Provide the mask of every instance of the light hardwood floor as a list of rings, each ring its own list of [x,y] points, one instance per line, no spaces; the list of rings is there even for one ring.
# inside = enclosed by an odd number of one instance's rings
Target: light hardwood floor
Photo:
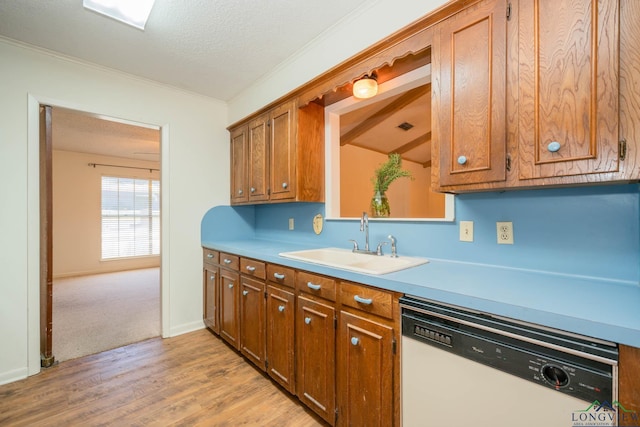
[[[167,339],[156,338],[101,353],[64,362],[24,380],[0,386],[0,426],[172,426],[325,426],[323,422],[316,417],[295,398],[284,391],[206,329]]]

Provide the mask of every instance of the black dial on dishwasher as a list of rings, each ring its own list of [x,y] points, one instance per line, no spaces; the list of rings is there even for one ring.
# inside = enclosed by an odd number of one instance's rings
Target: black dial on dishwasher
[[[542,369],[542,375],[545,380],[552,385],[557,389],[566,386],[569,382],[569,377],[566,371],[561,368],[557,366],[551,365],[545,365]]]

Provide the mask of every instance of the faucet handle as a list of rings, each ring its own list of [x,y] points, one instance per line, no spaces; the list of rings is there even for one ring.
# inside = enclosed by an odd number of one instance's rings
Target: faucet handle
[[[378,256],[382,256],[383,254],[382,250],[382,246],[388,244],[388,242],[384,241],[386,242],[380,242],[377,246],[376,253]]]
[[[396,239],[392,234],[388,235],[388,239],[390,239],[391,243],[391,251],[392,249],[391,257],[395,258],[398,257],[397,252],[397,248]]]
[[[351,239],[347,240],[353,243],[353,250],[351,251],[355,252],[359,250],[357,241],[353,239]]]

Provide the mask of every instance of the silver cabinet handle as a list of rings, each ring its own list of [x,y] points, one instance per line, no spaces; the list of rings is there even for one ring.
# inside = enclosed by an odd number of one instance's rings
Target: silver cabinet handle
[[[288,183],[284,182],[282,184],[282,188],[285,189],[289,188],[288,187]]]
[[[248,270],[250,272],[254,272],[256,269],[256,267],[252,266],[246,266],[246,270]]]
[[[229,289],[231,289],[235,286],[234,285],[233,283],[229,283],[228,286]]]
[[[466,156],[462,155],[460,156],[459,156],[457,160],[458,164],[463,165],[467,163],[467,159]]]
[[[359,344],[359,339],[355,337],[352,337],[350,341],[351,341],[351,344],[355,346]]]
[[[249,292],[250,291],[244,290],[243,290],[242,294],[244,295],[242,296],[247,296]]]
[[[209,258],[209,259],[213,258],[213,254],[209,253],[207,254],[207,258]]]
[[[239,189],[241,190],[238,190],[238,194],[241,195],[243,194],[243,190]]]
[[[319,290],[321,289],[321,285],[312,283],[313,282],[307,282],[308,289],[309,288],[313,290]]]
[[[305,323],[305,324],[309,325],[311,322],[311,318],[309,317],[305,317],[304,321]]]
[[[280,312],[283,312],[285,310],[285,306],[284,305],[280,305],[278,308],[279,313]]]
[[[233,262],[229,259],[224,259],[223,262],[224,264],[228,264],[227,265],[232,263]]]
[[[368,305],[372,304],[373,300],[371,299],[363,298],[357,295],[355,295],[354,298],[355,301],[362,304]]]
[[[250,190],[251,193],[255,193],[256,189],[253,187],[251,187]]]
[[[561,144],[560,143],[556,141],[553,141],[548,144],[547,148],[549,152],[556,152],[560,150],[561,146]]]
[[[210,278],[210,280],[214,280],[215,279],[215,275],[211,275]]]
[[[274,278],[275,278],[279,280],[283,280],[285,277],[285,275],[283,274],[278,273],[274,273]]]

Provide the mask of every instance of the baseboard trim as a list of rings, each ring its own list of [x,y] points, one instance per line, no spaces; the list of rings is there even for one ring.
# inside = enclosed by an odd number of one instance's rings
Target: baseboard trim
[[[173,337],[205,328],[204,322],[201,320],[193,322],[184,324],[176,326],[171,328],[168,335],[163,334],[163,338]]]
[[[28,369],[29,368],[25,367],[5,372],[0,374],[0,385],[6,384],[27,378],[28,374]]]

